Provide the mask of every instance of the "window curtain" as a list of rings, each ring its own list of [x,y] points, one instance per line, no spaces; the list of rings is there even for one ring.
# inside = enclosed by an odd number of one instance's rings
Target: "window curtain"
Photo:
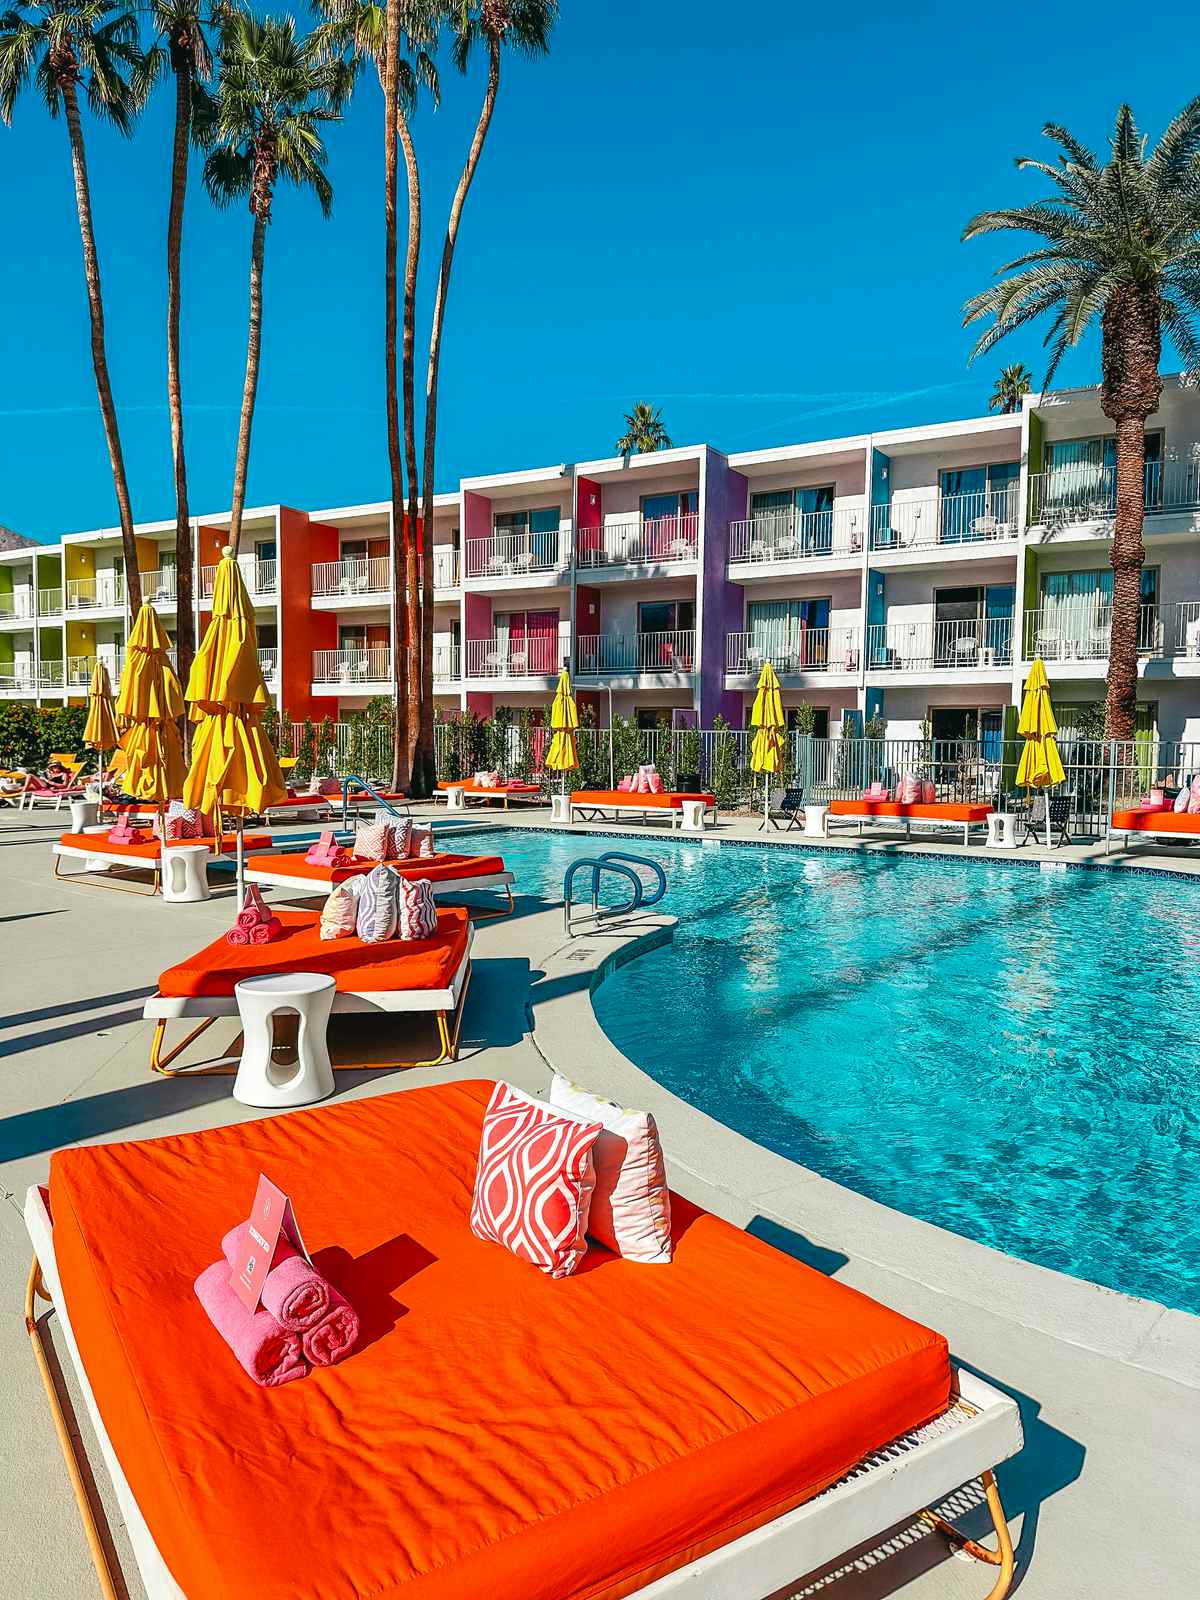
[[[814,600],[751,601],[747,615],[749,652],[756,652],[759,659],[772,661],[778,670],[782,663],[788,671],[795,665],[811,665],[826,659],[830,604],[828,599]]]
[[[809,554],[826,554],[832,549],[833,537],[833,513],[834,489],[831,484],[795,490],[796,506],[802,551]]]
[[[557,507],[533,509],[529,514],[530,543],[533,562],[536,567],[548,570],[558,565],[559,512]]]
[[[957,469],[943,469],[939,474],[941,497],[940,543],[958,543],[981,536],[973,533],[973,524],[985,511],[986,470],[983,466]]]

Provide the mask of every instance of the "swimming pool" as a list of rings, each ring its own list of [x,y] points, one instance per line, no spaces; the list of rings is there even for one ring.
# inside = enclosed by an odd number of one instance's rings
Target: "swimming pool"
[[[673,942],[619,968],[594,995],[597,1018],[619,1049],[682,1098],[762,1144],[888,1205],[1032,1261],[1190,1311],[1200,1311],[1200,1131],[1197,1020],[1200,1016],[1200,884],[1146,873],[1062,870],[871,853],[716,845],[659,837],[628,842],[628,848],[662,861],[670,884],[664,908],[680,919]],[[595,843],[581,837],[500,828],[487,836],[517,874],[517,888],[559,901],[565,865]],[[625,848],[614,838],[594,848]]]

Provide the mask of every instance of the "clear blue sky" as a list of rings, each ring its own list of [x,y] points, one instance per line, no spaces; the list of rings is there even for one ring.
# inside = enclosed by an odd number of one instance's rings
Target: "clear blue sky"
[[[443,366],[438,487],[463,475],[607,454],[632,401],[660,403],[672,438],[734,450],[982,412],[1001,361],[1025,359],[1040,380],[1040,335],[1018,338],[969,373],[959,307],[1003,258],[1004,239],[959,244],[960,227],[975,210],[1034,197],[1040,180],[1015,172],[1014,155],[1042,153],[1041,124],[1052,117],[1101,148],[1124,97],[1152,136],[1200,86],[1188,52],[1195,10],[1173,0],[1139,13],[1131,44],[1118,42],[1126,16],[1109,0],[1035,8],[829,6],[825,19],[789,0],[761,0],[740,12],[708,0],[566,0],[549,59],[509,64],[493,129],[461,233]],[[336,214],[326,224],[311,199],[282,194],[268,240],[264,353],[249,499],[311,508],[387,497],[383,409],[380,98],[367,79],[330,143]],[[88,355],[86,311],[65,129],[28,97],[0,138],[0,190],[8,224],[0,257],[4,385],[0,405],[0,522],[42,539],[117,520]],[[137,520],[172,516],[169,434],[164,399],[164,245],[171,101],[162,89],[130,143],[87,124],[110,350]],[[213,212],[197,182],[187,218],[184,359],[192,509],[200,513],[227,506],[243,366],[249,215]],[[446,61],[444,108],[419,120],[429,244],[435,246],[480,92],[478,69],[463,83]],[[1060,382],[1092,382],[1098,377],[1094,345],[1065,364]]]

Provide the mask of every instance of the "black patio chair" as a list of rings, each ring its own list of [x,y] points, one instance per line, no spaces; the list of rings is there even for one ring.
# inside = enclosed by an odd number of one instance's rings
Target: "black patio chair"
[[[1032,838],[1035,843],[1044,843],[1047,839],[1047,820],[1049,843],[1053,847],[1070,842],[1070,823],[1074,797],[1067,795],[1048,796],[1038,792],[1022,814],[1024,833],[1020,843],[1025,844]]]
[[[784,831],[800,827],[803,822],[803,789],[799,787],[786,787],[783,791],[778,803],[771,806],[766,817],[774,828]]]
[[[701,776],[699,772],[677,772],[675,783],[675,793],[690,793],[697,794],[702,793]]]

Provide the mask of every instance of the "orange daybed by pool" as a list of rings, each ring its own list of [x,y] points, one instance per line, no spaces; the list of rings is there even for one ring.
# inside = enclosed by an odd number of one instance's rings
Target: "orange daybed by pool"
[[[904,823],[906,835],[910,834],[913,822],[928,825],[946,825],[962,829],[964,845],[969,845],[971,828],[985,828],[993,807],[989,804],[949,802],[903,803],[893,801],[857,800],[833,800],[828,807],[828,816],[858,819],[860,833],[866,821],[877,821],[889,824]]]
[[[512,884],[513,876],[499,856],[475,856],[446,852],[430,858],[403,858],[385,863],[405,878],[430,880],[435,896],[502,888],[507,895],[507,914],[513,910]],[[309,862],[302,853],[260,854],[246,872],[246,881],[307,893],[318,893],[350,878],[363,875],[379,865],[377,861],[356,857],[337,867]]]
[[[570,798],[570,814],[573,821],[577,812],[584,821],[600,820],[607,814],[622,815],[628,813],[642,816],[647,820],[654,814],[667,813],[674,828],[681,818],[684,802],[690,801],[702,803],[705,815],[716,821],[716,795],[697,791],[649,793],[613,790],[581,790],[572,792]]]
[[[439,781],[436,786],[438,791],[446,795],[448,806],[465,803],[466,799],[491,800],[501,800],[506,810],[510,799],[531,800],[540,799],[542,794],[541,787],[535,783],[516,781],[493,788],[476,784],[473,780]]]
[[[88,881],[90,885],[130,890],[155,896],[162,889],[163,867],[173,865],[170,860],[164,862],[161,841],[154,837],[139,843],[123,843],[110,841],[106,827],[93,832],[64,833],[52,847],[55,877]],[[185,839],[168,842],[184,848],[205,845],[214,858],[233,856],[236,852],[236,834],[224,833],[219,841],[215,838]],[[246,854],[270,850],[273,842],[269,833],[248,833],[243,836]],[[113,867],[149,872],[149,880],[110,875]],[[177,868],[181,862],[177,857],[173,863]]]
[[[134,1508],[129,1528],[143,1573],[158,1559],[189,1600],[355,1600],[619,1600],[809,1500],[880,1446],[948,1411],[953,1379],[944,1338],[675,1197],[675,1261],[660,1268],[623,1261],[594,1246],[575,1276],[555,1281],[469,1231],[469,1216],[481,1122],[491,1083],[461,1082],[166,1138],[58,1151],[50,1160],[50,1220],[34,1214],[30,1227]],[[280,1390],[255,1390],[221,1346],[191,1290],[233,1220],[244,1214],[262,1171],[288,1192],[314,1258],[359,1309],[363,1335],[350,1359]],[[886,1476],[905,1471],[897,1450]]]
[[[1160,808],[1147,806],[1114,810],[1106,834],[1106,854],[1110,849],[1113,836],[1123,835],[1126,845],[1137,839],[1154,843],[1186,845],[1190,842],[1200,844],[1200,814],[1174,811],[1171,807]]]
[[[139,843],[127,844],[111,842],[105,830],[95,833],[65,833],[60,836],[59,843],[76,851],[102,856],[124,857],[132,862],[157,860],[161,854],[161,841],[156,838]],[[213,837],[172,841],[180,844],[195,845],[205,844],[215,854],[234,854],[236,850],[236,834],[224,833],[219,842]],[[243,844],[246,853],[270,850],[274,841],[269,833],[245,833]]]

